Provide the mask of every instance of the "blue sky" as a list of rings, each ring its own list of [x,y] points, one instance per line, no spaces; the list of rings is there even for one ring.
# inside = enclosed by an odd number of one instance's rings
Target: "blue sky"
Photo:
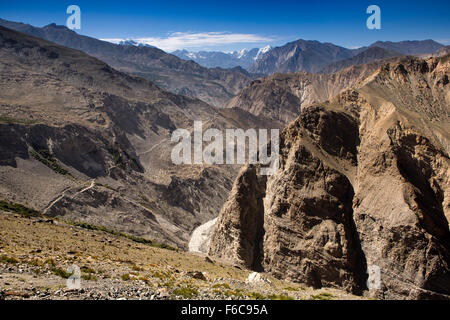
[[[77,0],[65,1],[60,0],[48,1],[18,1],[0,0],[0,18],[23,22],[42,27],[50,23],[65,24],[67,19],[66,8],[73,3],[81,8],[82,29],[78,33],[98,38],[144,38],[169,52],[182,47],[195,51],[204,49],[227,51],[264,46],[268,44],[276,46],[298,39],[317,40],[323,42],[329,42],[349,48],[364,46],[379,40],[388,41],[433,39],[448,45],[450,41],[450,1],[444,0],[416,1],[345,0],[271,1],[260,0],[222,1],[173,0],[157,1],[92,1]],[[366,25],[367,17],[366,8],[374,3],[381,8],[382,30],[367,30]]]

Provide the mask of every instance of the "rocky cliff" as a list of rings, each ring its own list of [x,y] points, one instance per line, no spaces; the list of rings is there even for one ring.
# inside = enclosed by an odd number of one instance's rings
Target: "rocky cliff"
[[[316,287],[336,286],[358,294],[365,293],[379,298],[392,299],[450,298],[450,164],[449,153],[450,123],[449,56],[425,60],[408,58],[398,62],[385,64],[366,80],[359,89],[345,91],[326,103],[313,105],[303,110],[300,116],[282,132],[280,147],[280,170],[266,180],[258,176],[257,168],[250,166],[243,168],[221,213],[210,243],[209,253],[217,257],[258,270],[264,270],[280,278],[306,283]],[[366,269],[373,266],[380,267],[382,285],[368,290]]]

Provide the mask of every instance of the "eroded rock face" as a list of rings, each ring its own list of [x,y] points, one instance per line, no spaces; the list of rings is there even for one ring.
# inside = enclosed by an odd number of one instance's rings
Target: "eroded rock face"
[[[439,80],[449,73],[449,57],[441,59],[420,60],[410,59],[397,64],[386,64],[375,74],[368,78],[365,85],[356,91],[345,91],[327,104],[309,107],[283,131],[280,146],[281,160],[278,172],[263,182],[251,165],[243,169],[228,200],[223,208],[210,244],[209,254],[252,268],[257,267],[278,277],[308,284],[315,287],[336,286],[358,294],[367,291],[367,268],[375,266],[380,268],[381,287],[369,290],[370,295],[387,299],[403,299],[450,298],[449,165],[449,87]]]
[[[261,177],[257,175],[257,169],[253,166],[242,170],[239,174],[233,187],[230,198],[224,207],[218,221],[210,243],[210,254],[228,260],[232,260],[236,263],[252,269],[259,270],[262,268],[261,263],[262,252],[260,247],[263,237],[263,226],[264,222],[263,211],[263,198],[265,195],[265,177]]]

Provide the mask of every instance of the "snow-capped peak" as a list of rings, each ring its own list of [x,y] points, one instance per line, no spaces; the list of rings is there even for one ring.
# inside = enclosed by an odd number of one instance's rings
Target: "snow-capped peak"
[[[264,47],[259,49],[258,52],[254,58],[255,62],[257,60],[264,54],[271,50],[273,48],[269,45],[268,45]]]
[[[237,58],[240,59],[248,52],[245,48],[243,49],[238,52],[237,53]]]
[[[188,52],[186,55],[190,58],[192,59],[196,59],[197,57],[197,55],[196,54],[192,52]]]

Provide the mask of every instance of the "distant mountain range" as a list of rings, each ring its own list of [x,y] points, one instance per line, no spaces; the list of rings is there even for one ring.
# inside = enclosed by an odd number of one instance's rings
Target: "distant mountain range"
[[[190,52],[186,50],[179,50],[169,54],[160,49],[131,40],[126,40],[116,44],[81,35],[65,27],[53,24],[40,28],[25,24],[0,19],[0,25],[21,32],[53,42],[64,46],[82,51],[105,62],[117,70],[149,79],[162,88],[171,92],[200,99],[212,105],[222,107],[254,79],[266,75],[304,71],[312,73],[333,73],[354,65],[363,64],[398,56],[407,55],[423,56],[436,54],[441,50],[446,50],[444,45],[432,40],[391,42],[378,41],[369,46],[356,49],[349,49],[332,44],[306,40],[297,40],[275,48],[268,47],[237,51],[231,53],[202,51],[198,52]]]
[[[350,58],[354,55],[352,50],[337,46],[330,43],[323,43],[316,41],[297,40],[280,47],[276,47],[265,54],[248,69],[252,72],[265,74],[282,73],[287,73],[301,71],[316,72],[330,63],[333,62]]]
[[[379,41],[369,46],[356,49],[348,49],[329,43],[323,43],[316,41],[298,40],[288,43],[283,46],[274,48],[266,53],[248,69],[249,72],[266,74],[283,73],[289,73],[301,71],[305,71],[314,73],[326,71],[331,72],[335,72],[352,65],[363,63],[368,63],[376,60],[398,55],[414,55],[433,54],[445,46],[432,40],[416,41],[386,42]]]
[[[171,53],[181,58],[187,60],[192,60],[205,67],[210,67],[232,68],[238,66],[247,69],[264,54],[271,50],[272,46],[266,46],[262,48],[254,48],[250,50],[245,49],[238,51],[230,52],[206,51],[192,52],[185,50],[178,50]]]
[[[0,19],[0,25],[8,28],[71,48],[82,51],[101,60],[117,70],[143,77],[152,81],[162,88],[171,92],[200,99],[215,106],[221,106],[227,101],[238,93],[252,78],[243,68],[226,69],[216,68],[208,69],[192,61],[186,61],[164,51],[150,46],[120,45],[80,35],[64,26],[53,24],[40,28],[25,24]]]
[[[330,63],[316,73],[301,71],[290,73],[277,73],[251,82],[237,95],[226,103],[225,107],[234,108],[240,108],[256,115],[261,115],[287,123],[297,118],[303,107],[324,102],[336,96],[345,90],[352,88],[358,88],[364,84],[364,80],[383,65],[406,59],[412,59],[413,54],[403,54],[412,52],[419,56],[430,57],[440,57],[450,53],[450,46],[442,46],[433,42],[425,41],[421,43],[416,41],[387,44],[379,42],[375,43],[385,48],[373,45],[354,51],[359,53],[350,58]],[[422,54],[426,51],[432,51],[439,47],[442,47],[432,54]],[[402,53],[387,49],[389,47],[394,47]],[[415,49],[410,45],[415,42]]]
[[[404,55],[413,55],[417,56],[432,55],[445,46],[432,40],[390,42],[392,41],[378,41],[368,46],[352,49],[342,47],[329,43],[325,43],[300,39],[275,48],[268,46],[259,49],[243,50],[231,52],[207,51],[194,52],[186,50],[178,50],[171,53],[184,60],[191,60],[205,67],[212,68],[217,67],[226,68],[241,67],[255,74],[263,74],[286,73],[304,71],[315,73],[332,73],[353,65],[368,63],[381,59]],[[145,46],[149,45],[133,40],[124,40],[119,43],[126,45]]]

